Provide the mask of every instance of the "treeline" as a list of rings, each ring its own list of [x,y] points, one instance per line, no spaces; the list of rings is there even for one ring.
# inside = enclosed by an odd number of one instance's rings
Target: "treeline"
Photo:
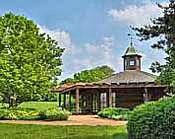
[[[110,76],[116,72],[110,67],[105,65],[103,66],[99,66],[89,70],[85,70],[78,73],[75,73],[73,77],[74,78],[68,78],[63,81],[62,80],[62,84],[67,83],[71,83],[84,82],[88,83],[95,82],[99,81]]]

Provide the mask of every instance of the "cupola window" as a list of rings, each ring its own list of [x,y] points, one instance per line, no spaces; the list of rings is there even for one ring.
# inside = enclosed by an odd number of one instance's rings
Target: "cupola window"
[[[130,65],[131,66],[135,66],[135,60],[130,60],[129,66]]]

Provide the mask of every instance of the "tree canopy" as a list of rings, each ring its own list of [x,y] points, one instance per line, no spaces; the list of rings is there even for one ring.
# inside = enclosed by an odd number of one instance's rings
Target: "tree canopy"
[[[57,78],[61,73],[60,65],[62,65],[61,57],[64,50],[58,46],[56,41],[51,38],[50,36],[40,32],[40,31],[36,24],[32,21],[23,16],[15,15],[11,13],[8,13],[0,17],[0,90],[0,94],[4,102],[9,103],[9,106],[13,106],[25,101],[32,99],[35,95],[40,94],[44,94],[48,93],[52,86],[57,82],[58,78]]]
[[[163,5],[157,4],[162,10],[164,15],[157,18],[150,20],[153,22],[149,25],[147,25],[140,28],[133,28],[136,32],[136,33],[140,38],[141,41],[146,40],[148,40],[156,38],[158,41],[154,43],[151,47],[155,49],[158,49],[164,51],[167,55],[167,57],[165,57],[166,63],[167,64],[162,64],[157,61],[155,61],[152,65],[150,69],[154,72],[160,72],[160,76],[158,77],[158,81],[163,84],[168,84],[170,85],[175,84],[175,2],[172,0],[170,0],[169,5],[165,6]]]
[[[110,67],[105,65],[103,66],[99,66],[89,70],[85,70],[78,73],[75,73],[73,77],[74,78],[68,78],[61,82],[63,83],[61,84],[66,83],[71,83],[84,82],[88,83],[95,82],[99,81],[107,77],[112,75],[114,72],[114,70]]]

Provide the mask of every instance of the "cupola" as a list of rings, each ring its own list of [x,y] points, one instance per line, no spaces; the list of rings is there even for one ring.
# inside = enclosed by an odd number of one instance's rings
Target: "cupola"
[[[132,70],[141,71],[141,57],[142,57],[139,53],[135,48],[133,45],[132,39],[131,42],[125,53],[122,57],[124,61],[124,71],[127,70]]]

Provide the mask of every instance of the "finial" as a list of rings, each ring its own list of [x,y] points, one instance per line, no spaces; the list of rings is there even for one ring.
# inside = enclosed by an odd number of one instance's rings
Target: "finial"
[[[129,32],[128,37],[130,37],[130,46],[133,47],[133,34],[130,34]]]

